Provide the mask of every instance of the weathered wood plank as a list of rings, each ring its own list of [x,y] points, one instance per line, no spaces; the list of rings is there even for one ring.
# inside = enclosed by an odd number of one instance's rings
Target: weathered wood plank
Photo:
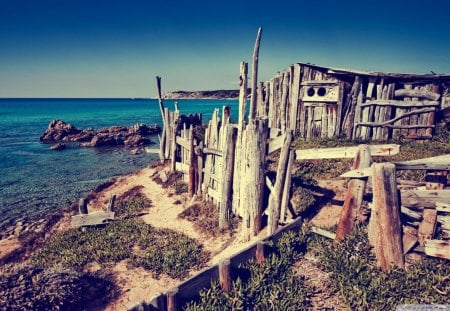
[[[370,100],[361,105],[362,108],[373,106],[391,106],[403,108],[421,107],[425,107],[440,106],[440,105],[439,101],[410,101],[404,102],[406,101],[390,100]]]
[[[450,259],[450,241],[438,240],[434,240],[428,239],[426,240],[425,241],[425,251],[426,255],[441,258]]]
[[[177,162],[176,163],[176,171],[183,172],[181,173],[187,174],[189,171],[189,165],[187,163]]]
[[[204,149],[203,147],[203,153],[207,155],[210,154],[222,157],[223,156],[223,152],[220,150],[213,148],[209,148],[205,147]]]
[[[369,224],[369,240],[374,249],[377,259],[377,265],[383,270],[388,271],[392,268],[392,264],[403,269],[404,263],[402,236],[402,228],[400,218],[400,209],[396,183],[395,166],[391,163],[377,163],[372,165],[373,171],[372,181],[373,193],[373,202],[372,211]]]
[[[285,138],[285,134],[284,134],[280,136],[279,136],[272,140],[268,142],[268,154],[270,154],[280,149],[281,149],[282,146]]]
[[[224,153],[222,169],[221,175],[222,179],[219,183],[221,190],[222,198],[220,199],[219,218],[219,227],[224,228],[228,225],[232,204],[231,198],[232,192],[232,186],[234,171],[233,173],[234,163],[235,148],[237,133],[237,128],[231,124],[227,124],[224,129]]]
[[[450,170],[450,154],[449,154],[439,156],[420,159],[415,160],[398,162],[394,162],[398,170],[423,170],[421,169],[430,170]]]
[[[450,213],[450,203],[436,202],[436,209],[439,213],[440,212]]]
[[[402,205],[410,207],[414,207],[416,206],[426,208],[435,208],[437,202],[450,202],[450,190],[445,189],[443,190],[401,190],[400,193],[401,197]]]
[[[364,221],[363,212],[361,208],[366,187],[367,179],[351,179],[348,184],[348,188],[344,202],[343,208],[341,209],[339,222],[336,234],[336,241],[338,242],[342,240],[353,232],[355,226],[360,222]],[[353,165],[353,169],[370,167],[372,160],[368,145],[360,145],[355,157]]]
[[[433,236],[436,229],[437,219],[437,214],[436,210],[430,209],[424,209],[423,214],[423,219],[419,225],[418,232],[418,241],[421,246],[424,246],[425,240],[426,239],[431,239]]]
[[[259,51],[262,29],[262,27],[259,27],[254,47],[253,55],[252,68],[252,81],[251,96],[250,103],[248,119],[251,123],[255,117],[256,109],[256,95],[258,79],[258,69]]]
[[[355,123],[355,126],[360,126],[381,127],[402,128],[408,128],[408,126],[403,126],[391,124],[401,119],[406,117],[423,113],[434,112],[436,111],[436,108],[432,107],[434,108],[426,108],[414,110],[411,111],[395,117],[389,120],[381,122],[361,122]],[[422,125],[416,123],[410,125],[414,125],[415,128],[420,127],[429,127],[432,125]]]
[[[354,158],[359,147],[357,146],[353,146],[351,147],[323,148],[319,148],[299,150],[296,151],[296,160],[321,159],[327,159],[350,158]],[[389,156],[398,154],[400,150],[400,145],[390,144],[386,144],[384,145],[369,145],[369,149],[372,156]]]
[[[189,144],[188,140],[183,138],[184,137],[178,136],[176,138],[176,143],[181,146],[187,150],[189,150]]]
[[[286,177],[283,189],[282,199],[281,204],[280,219],[279,219],[281,223],[285,223],[286,217],[286,211],[288,210],[288,206],[290,202],[291,195],[292,177],[292,166],[294,161],[295,155],[294,150],[290,150],[289,158],[287,168]]]
[[[319,228],[312,226],[310,231],[317,234],[334,240],[336,238],[336,234],[332,232]]]
[[[85,226],[90,226],[103,224],[111,220],[114,220],[114,217],[115,213],[110,211],[96,211],[98,212],[93,212],[88,214],[84,214],[76,215],[71,217],[71,222],[72,226],[78,227]]]
[[[440,94],[439,94],[424,90],[401,89],[400,89],[399,89],[395,91],[395,97],[410,97],[425,98],[433,101],[437,101],[440,97]]]

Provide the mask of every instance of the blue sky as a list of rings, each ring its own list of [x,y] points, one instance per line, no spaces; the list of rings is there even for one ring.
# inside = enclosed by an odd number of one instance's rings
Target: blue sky
[[[240,60],[251,61],[253,46],[258,26],[263,26],[260,54],[260,80],[266,80],[294,62],[309,62],[319,65],[378,71],[424,73],[450,73],[450,45],[449,24],[450,0],[411,1],[344,1],[315,0],[307,1],[211,1],[173,1],[111,0],[107,1],[63,0],[0,0],[0,97],[155,97],[155,75],[161,75],[163,79],[163,91],[176,90],[229,89],[237,88]]]

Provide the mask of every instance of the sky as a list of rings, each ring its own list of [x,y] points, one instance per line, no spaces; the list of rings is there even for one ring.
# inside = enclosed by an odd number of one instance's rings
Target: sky
[[[263,82],[295,62],[301,62],[333,67],[390,72],[421,73],[450,73],[450,0],[411,1],[379,0],[370,1],[340,0],[255,1],[235,0],[220,1],[140,0],[0,0],[0,97],[126,97],[147,98],[156,96],[155,76],[162,76],[163,91],[188,90],[238,89],[239,63],[247,60],[250,69],[254,42],[258,27],[263,26],[259,63],[259,80]]]

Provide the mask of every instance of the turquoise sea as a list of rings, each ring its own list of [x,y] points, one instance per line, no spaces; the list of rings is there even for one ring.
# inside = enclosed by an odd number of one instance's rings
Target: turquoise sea
[[[91,127],[96,129],[113,125],[131,125],[140,122],[148,124],[162,124],[157,100],[145,99],[0,99],[0,229],[22,219],[30,219],[42,216],[46,211],[60,209],[90,192],[95,186],[112,177],[129,173],[146,166],[158,156],[145,153],[133,156],[129,150],[120,147],[110,148],[83,148],[72,146],[63,151],[49,151],[49,145],[40,143],[39,138],[53,119],[61,119],[72,124],[80,129]],[[181,113],[202,113],[204,122],[210,119],[214,109],[227,105],[232,107],[232,119],[237,120],[237,100],[177,100]],[[175,100],[165,100],[165,106],[173,110]],[[157,143],[159,139],[155,136],[152,140]]]

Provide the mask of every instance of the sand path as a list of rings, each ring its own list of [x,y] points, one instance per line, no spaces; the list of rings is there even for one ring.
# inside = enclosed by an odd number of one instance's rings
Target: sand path
[[[206,266],[218,263],[221,259],[231,256],[265,235],[264,230],[259,236],[248,242],[243,242],[237,237],[224,236],[217,238],[210,237],[195,230],[191,222],[177,217],[191,202],[186,194],[175,195],[171,189],[165,188],[153,181],[152,177],[157,170],[153,168],[144,168],[132,174],[118,178],[114,184],[100,192],[89,204],[89,210],[97,210],[105,207],[112,193],[119,197],[128,190],[136,186],[143,186],[142,192],[152,201],[152,205],[147,214],[142,217],[145,222],[157,228],[168,228],[183,233],[203,244],[204,249],[210,252],[212,257]],[[177,285],[182,281],[165,276],[155,279],[150,272],[140,268],[131,267],[124,260],[108,270],[114,275],[122,295],[115,301],[107,306],[107,310],[120,310],[129,308],[143,300],[150,301],[152,297]],[[190,275],[194,274],[198,271],[191,271]]]

